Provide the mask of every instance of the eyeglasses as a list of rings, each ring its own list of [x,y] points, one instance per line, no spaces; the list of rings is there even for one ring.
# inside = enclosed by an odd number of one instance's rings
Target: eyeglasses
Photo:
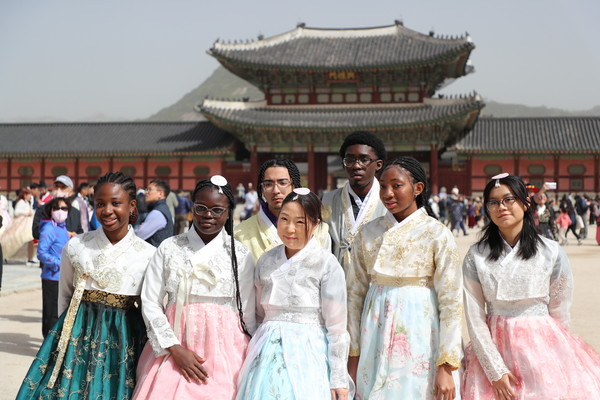
[[[51,210],[56,211],[60,210],[64,211],[68,211],[68,207],[66,206],[64,206],[60,207],[56,206],[51,208],[53,209]]]
[[[220,217],[224,214],[227,209],[222,207],[217,207],[209,208],[204,205],[200,204],[194,204],[193,209],[193,211],[196,215],[201,216],[205,216],[210,212],[212,216],[216,217]]]
[[[375,159],[364,157],[358,158],[346,157],[341,161],[343,161],[343,165],[348,168],[352,167],[356,163],[358,162],[359,167],[364,168],[371,164],[374,161],[380,160],[377,158],[373,158]]]
[[[515,197],[507,197],[499,201],[497,200],[491,200],[486,203],[487,209],[491,211],[495,211],[499,208],[501,204],[508,209],[512,208],[515,203],[518,199]]]
[[[280,189],[284,189],[290,186],[292,182],[288,179],[283,178],[285,179],[279,179],[275,181],[268,180],[261,183],[261,185],[264,191],[272,191],[276,184]]]

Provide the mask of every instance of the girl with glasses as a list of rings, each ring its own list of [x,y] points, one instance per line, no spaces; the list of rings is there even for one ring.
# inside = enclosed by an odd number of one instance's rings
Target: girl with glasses
[[[314,233],[321,221],[321,203],[318,197],[306,188],[297,188],[284,199],[276,227],[282,244],[264,253],[258,261],[255,274],[255,282],[257,290],[257,318],[263,321],[248,347],[248,353],[241,372],[237,400],[314,399],[326,399],[341,400],[352,399],[353,393],[348,397],[351,384],[346,369],[349,340],[346,328],[346,294],[344,274],[340,265],[330,251],[324,249],[317,243]]]
[[[235,201],[231,188],[223,176],[217,176],[198,182],[193,193],[193,228],[182,234],[166,239],[159,247],[148,268],[142,292],[142,309],[147,328],[149,341],[144,350],[138,366],[138,384],[133,397],[145,400],[188,399],[234,399],[238,374],[242,364],[250,335],[255,330],[254,262],[247,248],[232,238],[233,216]],[[166,307],[163,302],[168,295]]]
[[[501,399],[591,399],[600,397],[600,356],[588,345],[568,331],[573,288],[573,280],[568,258],[557,242],[538,235],[533,218],[533,207],[524,184],[518,177],[502,174],[493,177],[484,189],[484,202],[490,222],[483,230],[482,238],[470,248],[463,265],[466,316],[471,342],[466,351],[466,369],[463,378],[463,399]]]

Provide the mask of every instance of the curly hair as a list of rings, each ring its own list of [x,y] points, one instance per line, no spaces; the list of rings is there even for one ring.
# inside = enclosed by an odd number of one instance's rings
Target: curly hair
[[[344,159],[347,148],[353,145],[366,145],[371,147],[378,158],[385,161],[387,155],[384,144],[380,138],[373,134],[369,132],[363,131],[357,131],[348,135],[344,140],[340,148],[339,153],[340,157]]]
[[[290,176],[293,188],[303,187],[301,185],[301,176],[298,168],[296,164],[292,161],[286,158],[279,158],[277,159],[271,159],[263,163],[260,168],[258,177],[257,188],[257,193],[259,198],[262,198],[262,184],[266,170],[272,167],[282,167],[287,169]]]

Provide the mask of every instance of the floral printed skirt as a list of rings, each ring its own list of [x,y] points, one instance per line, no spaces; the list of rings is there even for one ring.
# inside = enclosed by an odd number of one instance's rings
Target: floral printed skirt
[[[57,347],[63,327],[66,311],[62,315],[46,337],[29,370],[17,395],[17,399],[91,399],[124,400],[131,398],[135,384],[135,373],[137,361],[145,342],[145,329],[139,308],[124,309],[82,300],[75,318],[71,338],[68,343],[63,363],[53,388],[46,388],[55,365],[58,352]]]
[[[361,323],[361,353],[357,371],[356,398],[361,400],[408,399],[434,399],[433,389],[436,370],[435,361],[439,340],[439,327],[437,299],[434,290],[424,287],[409,286],[397,287],[371,284],[365,300]],[[458,374],[455,370],[454,375],[457,395],[460,392]]]
[[[292,322],[270,321],[262,324],[257,331],[249,346],[248,355],[241,372],[239,390],[237,400],[299,400],[330,399],[329,370],[327,359],[327,339],[322,328]]]
[[[506,366],[520,383],[514,386],[517,400],[540,399],[562,399],[575,400],[600,399],[600,355],[581,339],[574,335],[562,324],[550,316],[537,316],[507,317],[494,315],[487,317],[487,323],[493,340]],[[468,346],[465,352],[465,373],[463,377],[463,399],[476,400],[495,399],[493,388],[473,351],[472,347]]]
[[[249,339],[242,331],[238,312],[229,306],[210,303],[190,303],[183,308],[178,338],[183,346],[193,351],[206,360],[203,365],[210,376],[205,384],[186,381],[172,357],[163,356],[155,357],[150,343],[148,342],[141,355],[137,371],[138,383],[133,398],[143,400],[190,399],[199,400],[229,400],[234,398],[239,371],[243,363]],[[172,327],[174,325],[176,305],[172,303],[166,310],[166,315]],[[183,337],[187,330],[189,337]]]

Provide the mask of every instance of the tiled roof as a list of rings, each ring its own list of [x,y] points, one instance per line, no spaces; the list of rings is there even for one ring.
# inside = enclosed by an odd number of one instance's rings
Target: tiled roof
[[[433,61],[454,61],[457,54],[465,52],[469,53],[475,46],[467,35],[455,38],[444,38],[422,34],[396,23],[395,25],[375,28],[353,29],[324,29],[308,28],[301,25],[293,30],[276,36],[245,43],[231,43],[215,42],[209,53],[222,62],[250,66],[260,66],[268,68],[277,68],[284,67],[302,69],[340,69],[349,68],[355,70],[363,68],[382,67],[398,67],[429,64]]]
[[[600,153],[600,117],[538,117],[536,118],[480,118],[471,132],[456,144],[453,148],[459,153],[495,153],[499,152],[522,153]]]
[[[233,136],[208,122],[127,122],[125,123],[46,123],[24,124],[0,124],[0,156],[39,155],[71,156],[76,155],[163,155],[186,154],[223,154],[229,152],[234,141]]]
[[[425,103],[405,106],[396,104],[362,105],[292,106],[266,106],[266,101],[248,102],[229,102],[213,100],[206,100],[199,106],[199,110],[210,120],[217,124],[222,120],[237,125],[296,130],[351,130],[393,127],[441,123],[455,119],[462,119],[466,113],[475,110],[479,110],[484,106],[478,95],[465,98],[449,99],[426,99]]]

